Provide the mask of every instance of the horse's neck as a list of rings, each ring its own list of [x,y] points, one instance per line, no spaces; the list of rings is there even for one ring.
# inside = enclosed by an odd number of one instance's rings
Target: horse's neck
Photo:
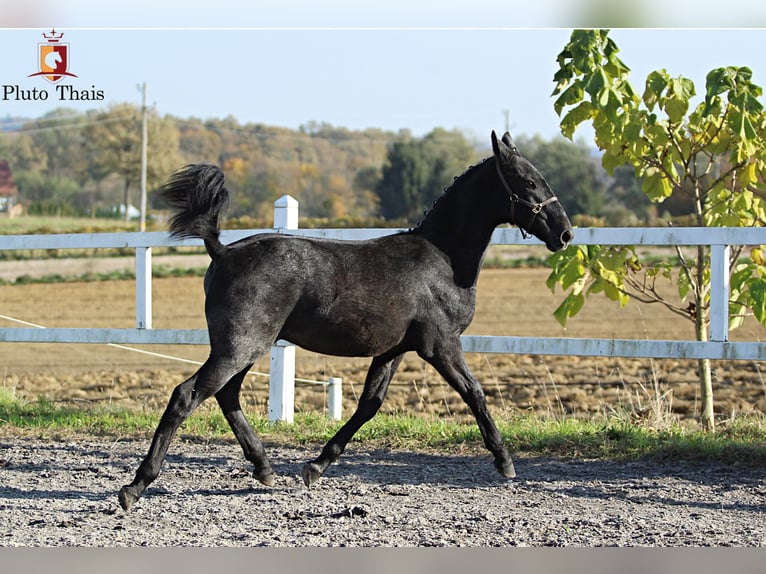
[[[474,173],[466,175],[464,180],[459,179],[453,188],[449,190],[441,197],[422,223],[413,232],[427,239],[448,256],[455,271],[456,280],[463,286],[470,286],[475,284],[485,253],[489,245],[492,233],[496,225],[496,214],[490,213],[487,207],[487,203],[480,200],[480,196],[486,192],[485,186],[492,185],[487,181],[486,170],[481,171],[485,173]]]

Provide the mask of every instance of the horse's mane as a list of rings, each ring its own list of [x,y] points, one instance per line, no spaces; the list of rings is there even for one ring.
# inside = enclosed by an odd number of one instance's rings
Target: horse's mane
[[[432,207],[424,212],[424,217],[416,223],[415,227],[410,229],[409,232],[417,230],[428,220],[430,215],[443,207],[445,198],[451,197],[454,193],[456,188],[460,188],[465,179],[472,175],[488,161],[495,156],[489,156],[477,164],[469,166],[462,174],[455,176],[452,183],[444,189],[441,195],[433,201]]]

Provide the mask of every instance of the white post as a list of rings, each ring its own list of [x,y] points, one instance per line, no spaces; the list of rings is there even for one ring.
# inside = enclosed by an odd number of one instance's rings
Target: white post
[[[271,351],[271,359],[269,389],[269,422],[281,421],[292,423],[294,414],[295,347],[284,341],[278,341]],[[278,231],[294,229],[298,229],[298,201],[286,194],[274,202],[274,228]]]
[[[283,421],[289,423],[293,423],[294,413],[295,346],[279,340],[276,345],[272,347],[271,354],[269,397],[269,422]]]
[[[724,342],[728,340],[729,306],[730,286],[729,268],[730,247],[726,245],[711,245],[711,280],[710,303],[710,341]]]
[[[342,379],[337,377],[333,377],[329,379],[328,400],[328,405],[329,417],[333,420],[340,420],[342,417]]]
[[[274,228],[279,231],[282,230],[291,230],[298,229],[299,202],[289,195],[284,195],[275,201],[274,206]]]
[[[151,247],[136,247],[136,329],[152,329],[152,256]]]

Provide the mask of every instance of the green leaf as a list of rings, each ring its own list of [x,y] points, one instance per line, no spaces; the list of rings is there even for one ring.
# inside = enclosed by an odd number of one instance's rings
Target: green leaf
[[[572,317],[578,313],[584,304],[585,300],[585,296],[580,293],[570,293],[554,312],[553,315],[560,324],[565,327],[568,318]]]
[[[563,289],[565,290],[572,286],[584,276],[586,272],[586,269],[581,258],[573,257],[562,269],[559,274],[558,281]]]
[[[656,168],[651,167],[646,170],[642,184],[642,189],[649,197],[653,202],[657,202],[667,198],[672,194],[673,186],[666,176]]]
[[[766,258],[764,258],[764,246],[758,246],[760,247],[755,247],[751,249],[750,254],[751,260],[757,265],[762,266],[766,266]]]
[[[587,101],[583,101],[578,105],[567,113],[562,119],[560,123],[560,127],[563,135],[569,139],[572,139],[574,132],[579,125],[592,117],[593,107],[591,103]]]
[[[559,116],[565,107],[579,103],[583,98],[583,89],[580,82],[574,82],[561,94],[554,104],[554,108]]]
[[[611,92],[611,88],[603,88],[598,94],[598,102],[601,107],[605,107],[609,104]]]
[[[717,96],[729,90],[733,87],[733,73],[732,68],[716,68],[708,73],[706,79],[706,102],[711,102],[715,96]]]
[[[651,72],[647,78],[646,83],[645,90],[642,98],[644,103],[650,111],[660,102],[662,93],[668,85],[668,73],[664,70]]]
[[[691,284],[688,277],[682,268],[678,276],[677,284],[679,296],[682,301],[685,300],[691,291]]]
[[[684,118],[688,110],[688,101],[681,98],[673,98],[671,99],[667,99],[665,103],[665,109],[671,122],[676,124],[681,122]]]
[[[755,317],[762,325],[766,326],[766,279],[759,277],[753,277],[748,283],[748,287],[751,303],[751,309]]]
[[[585,86],[585,91],[593,98],[597,97],[609,84],[609,80],[604,72],[603,68],[596,68]]]

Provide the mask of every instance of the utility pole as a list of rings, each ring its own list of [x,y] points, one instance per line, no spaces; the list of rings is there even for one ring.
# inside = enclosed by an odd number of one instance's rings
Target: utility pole
[[[505,120],[505,132],[509,132],[510,130],[510,123],[509,119],[510,115],[510,111],[507,109],[503,109],[502,112],[504,116]]]
[[[146,220],[147,198],[146,180],[147,168],[147,132],[148,112],[146,103],[147,97],[147,87],[145,82],[140,85],[142,93],[142,106],[141,110],[142,114],[141,154],[140,192],[140,221],[139,228],[141,232],[146,231]]]

